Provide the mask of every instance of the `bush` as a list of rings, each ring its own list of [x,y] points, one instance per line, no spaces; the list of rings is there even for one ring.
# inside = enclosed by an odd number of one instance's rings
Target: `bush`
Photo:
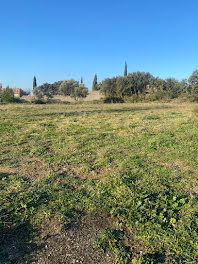
[[[128,97],[126,97],[124,98],[127,103],[131,103],[146,102],[150,102],[163,100],[164,102],[164,99],[167,103],[167,100],[170,100],[168,96],[162,91],[157,91],[157,92],[149,94],[143,94],[135,95]]]
[[[118,97],[107,97],[103,99],[103,103],[124,103],[124,100],[122,98]]]
[[[143,102],[145,100],[145,96],[141,95],[134,95],[130,97],[125,97],[125,101],[128,103],[129,103]]]
[[[22,103],[26,102],[26,101],[19,98],[14,98],[14,103]]]
[[[7,88],[3,89],[1,96],[1,99],[3,103],[11,103],[15,102],[15,100],[14,95],[12,91],[9,87],[10,86],[6,87]]]
[[[194,94],[193,93],[190,97],[190,102],[196,102],[197,104],[198,100],[198,95]]]
[[[32,101],[32,103],[37,104],[45,104],[47,103],[43,100],[39,99],[34,99],[36,100]]]

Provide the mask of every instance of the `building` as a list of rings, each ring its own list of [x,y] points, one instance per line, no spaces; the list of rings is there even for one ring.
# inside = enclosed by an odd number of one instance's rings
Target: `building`
[[[27,93],[21,89],[19,88],[10,88],[10,91],[11,89],[14,95],[14,97],[18,98],[24,95],[27,95]],[[4,88],[2,88],[2,83],[0,83],[0,94]]]
[[[22,89],[18,88],[11,88],[12,92],[13,90],[14,97],[21,97],[23,93]]]

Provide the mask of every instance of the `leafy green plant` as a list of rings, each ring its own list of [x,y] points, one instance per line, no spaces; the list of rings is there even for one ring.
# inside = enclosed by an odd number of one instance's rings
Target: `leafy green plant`
[[[14,95],[12,91],[9,87],[10,86],[6,87],[7,88],[3,89],[1,96],[1,99],[3,103],[13,103],[15,99],[14,100]]]
[[[111,230],[107,229],[97,235],[97,238],[95,242],[94,247],[103,251],[104,252],[109,251],[107,250],[112,250],[115,256],[115,263],[123,264],[127,264],[131,258],[131,253],[128,248],[127,248],[123,246],[121,241],[123,234],[123,233],[118,230]]]

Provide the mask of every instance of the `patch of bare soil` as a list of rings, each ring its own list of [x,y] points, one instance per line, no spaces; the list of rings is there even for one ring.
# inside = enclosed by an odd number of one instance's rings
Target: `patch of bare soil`
[[[2,178],[5,174],[5,176],[8,175],[12,175],[16,174],[16,169],[15,168],[11,168],[8,166],[0,166],[0,174]]]
[[[47,264],[71,264],[76,263],[97,264],[114,264],[113,257],[109,252],[104,254],[93,248],[93,244],[96,238],[97,233],[103,229],[109,227],[110,223],[102,217],[92,217],[87,215],[82,217],[78,224],[73,225],[69,229],[65,230],[61,230],[61,224],[55,223],[45,226],[42,232],[44,237],[40,243],[44,243],[43,250],[39,252],[31,255],[27,261],[22,263]]]
[[[20,161],[19,174],[21,176],[27,177],[32,182],[38,178],[42,178],[42,177],[46,176],[47,170],[42,162],[42,161],[34,159],[35,160],[28,159],[24,159]]]
[[[65,176],[76,177],[83,179],[100,179],[104,178],[110,174],[111,173],[111,169],[109,168],[95,169],[91,171],[87,172],[82,171],[82,168],[80,167],[69,166],[65,167],[62,167],[58,169],[59,170],[53,169],[53,170],[56,174]]]
[[[34,159],[35,160],[32,160],[27,158],[25,159],[26,158],[19,160],[19,166],[16,168],[12,168],[8,166],[0,166],[0,174],[2,178],[4,174],[6,176],[12,175],[16,175],[16,176],[28,178],[32,182],[38,178],[41,178],[47,175],[47,169],[42,162],[42,161]]]

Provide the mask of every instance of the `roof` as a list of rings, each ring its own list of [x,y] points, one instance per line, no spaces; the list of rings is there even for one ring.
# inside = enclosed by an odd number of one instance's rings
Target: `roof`
[[[21,90],[20,88],[11,88],[11,90],[12,90],[14,94],[20,94]]]

